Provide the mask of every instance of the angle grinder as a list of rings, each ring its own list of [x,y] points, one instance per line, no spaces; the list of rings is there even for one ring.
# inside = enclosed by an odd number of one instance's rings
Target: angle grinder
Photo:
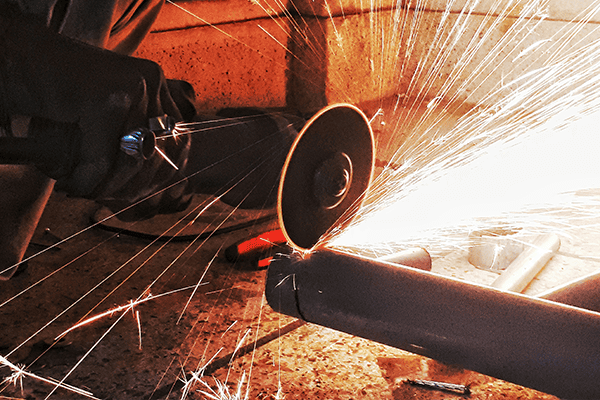
[[[243,260],[258,261],[258,265],[268,265],[276,253],[287,253],[292,249],[306,251],[316,246],[327,234],[335,229],[341,229],[348,224],[363,200],[371,179],[374,157],[374,145],[373,134],[366,116],[360,109],[348,104],[335,104],[322,109],[306,122],[290,147],[281,171],[277,201],[277,209],[279,228],[252,238],[246,239],[231,246],[224,252],[229,261]]]
[[[372,130],[364,113],[355,106],[347,104],[335,104],[322,109],[309,119],[293,142],[282,169],[278,194],[277,209],[281,229],[290,245],[294,248],[308,250],[315,246],[322,236],[334,229],[344,227],[361,204],[371,179],[374,157],[374,143]],[[76,162],[79,144],[76,124],[54,124],[53,134],[36,135],[32,138],[0,137],[0,162],[4,164],[34,164],[49,176],[56,179],[69,174]],[[156,150],[156,137],[173,131],[175,124],[167,115],[149,120],[149,127],[135,130],[122,137],[120,143],[121,151],[136,159],[149,159]]]
[[[371,180],[374,162],[374,144],[373,133],[366,117],[362,111],[353,105],[345,104],[337,104],[326,107],[317,113],[306,123],[290,149],[281,174],[277,208],[280,226],[289,244],[298,250],[309,250],[319,243],[323,236],[335,229],[341,229],[348,224],[363,200]]]

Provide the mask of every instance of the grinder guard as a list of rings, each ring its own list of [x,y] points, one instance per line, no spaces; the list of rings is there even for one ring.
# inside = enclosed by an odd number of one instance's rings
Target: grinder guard
[[[278,213],[281,229],[292,246],[304,250],[314,247],[323,235],[332,229],[346,224],[363,199],[370,182],[373,168],[374,152],[374,144],[373,135],[367,118],[358,108],[347,104],[336,104],[325,108],[312,117],[303,128],[290,150],[283,168],[278,197]]]

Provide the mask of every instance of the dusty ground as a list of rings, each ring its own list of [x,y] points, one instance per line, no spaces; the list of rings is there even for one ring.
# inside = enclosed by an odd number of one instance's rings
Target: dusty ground
[[[255,270],[250,263],[229,263],[221,256],[223,248],[259,230],[269,228],[269,223],[196,242],[158,242],[110,232],[96,227],[86,230],[97,207],[94,203],[54,194],[36,234],[31,251],[36,252],[58,240],[79,234],[30,260],[28,268],[10,281],[0,283],[0,354],[14,364],[26,366],[25,371],[43,378],[60,380],[102,399],[177,399],[188,389],[189,398],[212,398],[200,391],[211,393],[207,386],[192,379],[192,373],[207,366],[203,381],[218,392],[217,382],[224,382],[233,398],[239,385],[242,396],[249,390],[249,399],[456,399],[465,397],[414,387],[403,382],[407,379],[423,378],[470,385],[473,399],[549,399],[553,397],[375,343],[313,325],[294,324],[294,319],[276,314],[266,305],[263,294],[264,270]],[[53,386],[30,376],[22,376],[3,386],[0,398],[39,398],[76,399],[85,397],[64,389],[53,390]],[[79,321],[144,297],[149,286],[152,296],[187,288],[111,314],[56,338]],[[2,379],[10,377],[12,370],[4,366],[0,371]],[[185,379],[194,383],[185,387]]]

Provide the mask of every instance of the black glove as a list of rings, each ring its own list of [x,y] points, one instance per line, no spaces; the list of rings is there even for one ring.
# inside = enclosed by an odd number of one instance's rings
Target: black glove
[[[172,95],[161,69],[155,62],[121,55],[76,41],[55,33],[36,21],[17,14],[9,16],[0,13],[0,103],[0,107],[8,115],[20,114],[35,117],[45,121],[53,121],[62,126],[72,126],[78,147],[72,170],[60,172],[65,176],[57,176],[57,187],[71,195],[97,199],[114,205],[132,203],[177,180],[177,171],[157,153],[146,161],[130,157],[119,150],[121,136],[136,128],[147,127],[149,118],[166,114],[179,121],[184,118],[179,108],[185,111],[189,119],[193,116],[193,104],[185,94]],[[190,144],[190,137],[182,137],[160,140],[157,144],[165,155],[181,169],[185,166]],[[174,199],[184,192],[183,183],[166,196]],[[190,89],[181,83],[178,88]],[[179,106],[172,98],[179,98]]]

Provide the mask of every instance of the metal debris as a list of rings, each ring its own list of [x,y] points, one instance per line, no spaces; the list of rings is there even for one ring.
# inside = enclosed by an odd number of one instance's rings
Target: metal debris
[[[433,381],[423,380],[416,380],[406,379],[403,383],[409,384],[413,386],[418,386],[449,392],[466,395],[470,395],[471,393],[469,386],[465,385]]]

